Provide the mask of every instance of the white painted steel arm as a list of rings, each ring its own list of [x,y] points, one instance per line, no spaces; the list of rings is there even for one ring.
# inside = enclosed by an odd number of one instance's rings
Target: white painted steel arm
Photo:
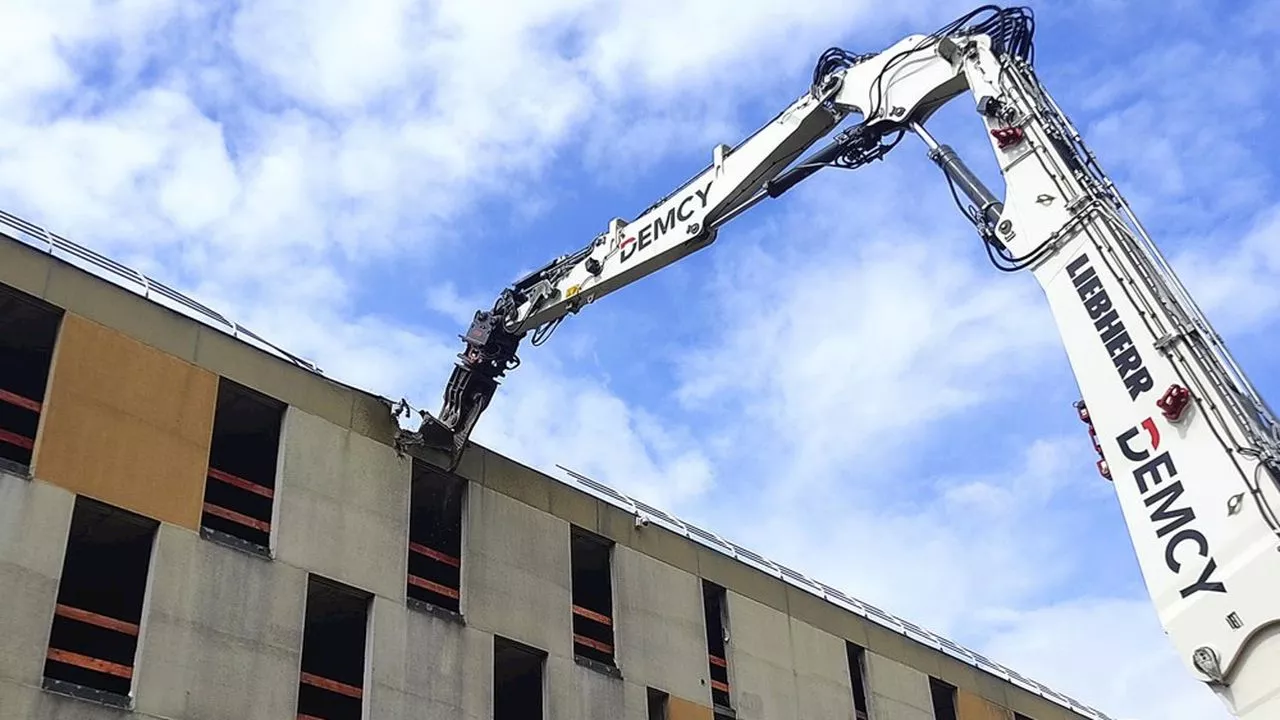
[[[1280,717],[1280,535],[1276,421],[1081,138],[1021,57],[993,54],[987,37],[939,43],[937,55],[961,70],[986,128],[1007,192],[991,214],[981,214],[981,192],[970,215],[1002,269],[1028,269],[1043,288],[1082,395],[1079,410],[1102,455],[1098,468],[1112,481],[1155,611],[1188,670],[1210,685],[1236,717],[1257,720]],[[917,127],[939,165],[944,165],[946,149]]]
[[[1155,611],[1188,670],[1208,683],[1237,717],[1252,720],[1280,717],[1280,496],[1276,481],[1280,450],[1276,421],[1064,114],[1040,84],[1032,67],[1031,12],[987,6],[932,34],[909,36],[880,53],[865,55],[828,51],[819,62],[810,91],[736,148],[718,147],[710,166],[630,222],[616,219],[582,251],[556,260],[503,293],[492,311],[478,313],[450,382],[440,420],[427,417],[415,440],[459,453],[504,372],[515,365],[515,347],[531,331],[536,345],[565,316],[710,244],[722,224],[766,197],[778,195],[822,166],[858,167],[887,153],[883,138],[909,130],[920,136],[960,202],[996,266],[1003,271],[1030,270],[1043,289],[1083,398],[1078,408],[1103,459],[1098,467],[1113,483]],[[966,92],[972,99],[1003,175],[1006,196],[997,199],[948,146],[933,139],[923,125],[941,105]],[[857,114],[862,121],[793,169],[787,166],[847,116]]]

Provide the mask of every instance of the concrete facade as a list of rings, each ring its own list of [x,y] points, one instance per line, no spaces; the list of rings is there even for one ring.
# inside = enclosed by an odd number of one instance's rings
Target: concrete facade
[[[492,717],[494,637],[510,638],[545,652],[545,717],[556,720],[647,720],[647,687],[670,693],[672,720],[713,720],[700,578],[727,588],[731,698],[738,719],[850,720],[854,715],[845,641],[867,648],[867,690],[872,720],[931,720],[930,674],[959,687],[959,720],[1012,717],[1014,710],[1034,720],[1092,718],[901,634],[657,524],[637,528],[634,516],[586,492],[476,445],[469,449],[456,473],[466,481],[460,613],[432,612],[405,602],[411,457],[394,446],[396,424],[386,400],[297,366],[17,242],[0,238],[0,281],[122,336],[207,373],[228,378],[287,403],[268,556],[244,552],[163,516],[154,542],[128,709],[120,710],[42,688],[42,676],[76,490],[41,475],[39,462],[27,476],[0,471],[0,578],[7,600],[0,607],[0,717],[55,718],[259,719],[295,717],[298,699],[308,575],[323,576],[371,594],[362,699],[365,718],[483,720]],[[574,524],[611,539],[617,672],[606,672],[574,659],[570,538]],[[74,447],[75,437],[40,437],[47,447]],[[187,429],[207,407],[193,403],[192,416],[172,420]],[[49,403],[67,402],[51,387]],[[41,433],[72,433],[72,429],[42,428]]]

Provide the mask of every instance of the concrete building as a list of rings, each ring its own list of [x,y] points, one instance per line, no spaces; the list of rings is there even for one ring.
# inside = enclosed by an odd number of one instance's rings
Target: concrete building
[[[16,218],[0,215],[0,465],[0,718],[70,719],[131,718],[282,720],[289,718],[634,720],[735,718],[778,720],[1060,720],[1107,717],[943,638],[586,479],[557,479],[475,445],[455,474],[441,472],[434,457],[398,448],[391,401],[337,382],[168,288]]]

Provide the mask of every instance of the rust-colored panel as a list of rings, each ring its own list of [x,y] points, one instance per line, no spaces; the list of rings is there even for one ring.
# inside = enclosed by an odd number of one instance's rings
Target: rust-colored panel
[[[1013,715],[1011,710],[1000,706],[970,692],[960,689],[958,693],[957,712],[959,720],[1013,720]]]
[[[161,521],[197,530],[199,524],[217,388],[217,375],[77,315],[66,314],[52,363],[50,385],[36,446],[33,471],[37,478]]]
[[[712,720],[714,714],[711,707],[705,706],[676,697],[672,696],[668,699],[669,720]]]

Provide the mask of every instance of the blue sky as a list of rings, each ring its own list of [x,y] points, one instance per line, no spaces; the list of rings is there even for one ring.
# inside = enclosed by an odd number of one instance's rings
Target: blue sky
[[[614,217],[630,218],[702,168],[716,143],[735,144],[803,92],[818,55],[831,44],[868,52],[952,20],[976,4],[812,0],[806,3],[552,0],[503,6],[399,0],[213,3],[176,0],[19,0],[0,5],[0,207],[125,261],[189,292],[341,379],[434,411],[470,315],[521,274],[587,242]],[[1154,621],[1110,487],[1094,471],[1093,449],[1072,408],[1076,385],[1034,279],[995,272],[915,138],[907,138],[884,162],[853,172],[830,170],[729,224],[714,246],[569,318],[543,348],[528,348],[475,434],[476,440],[548,472],[565,464],[964,643],[1119,718],[1220,718],[1217,701],[1185,675]],[[1280,12],[1266,2],[1035,1],[1040,78],[1068,112],[1265,394],[1280,397],[1280,377],[1267,363],[1280,310],[1275,98]],[[929,126],[999,187],[977,120],[961,97]]]

